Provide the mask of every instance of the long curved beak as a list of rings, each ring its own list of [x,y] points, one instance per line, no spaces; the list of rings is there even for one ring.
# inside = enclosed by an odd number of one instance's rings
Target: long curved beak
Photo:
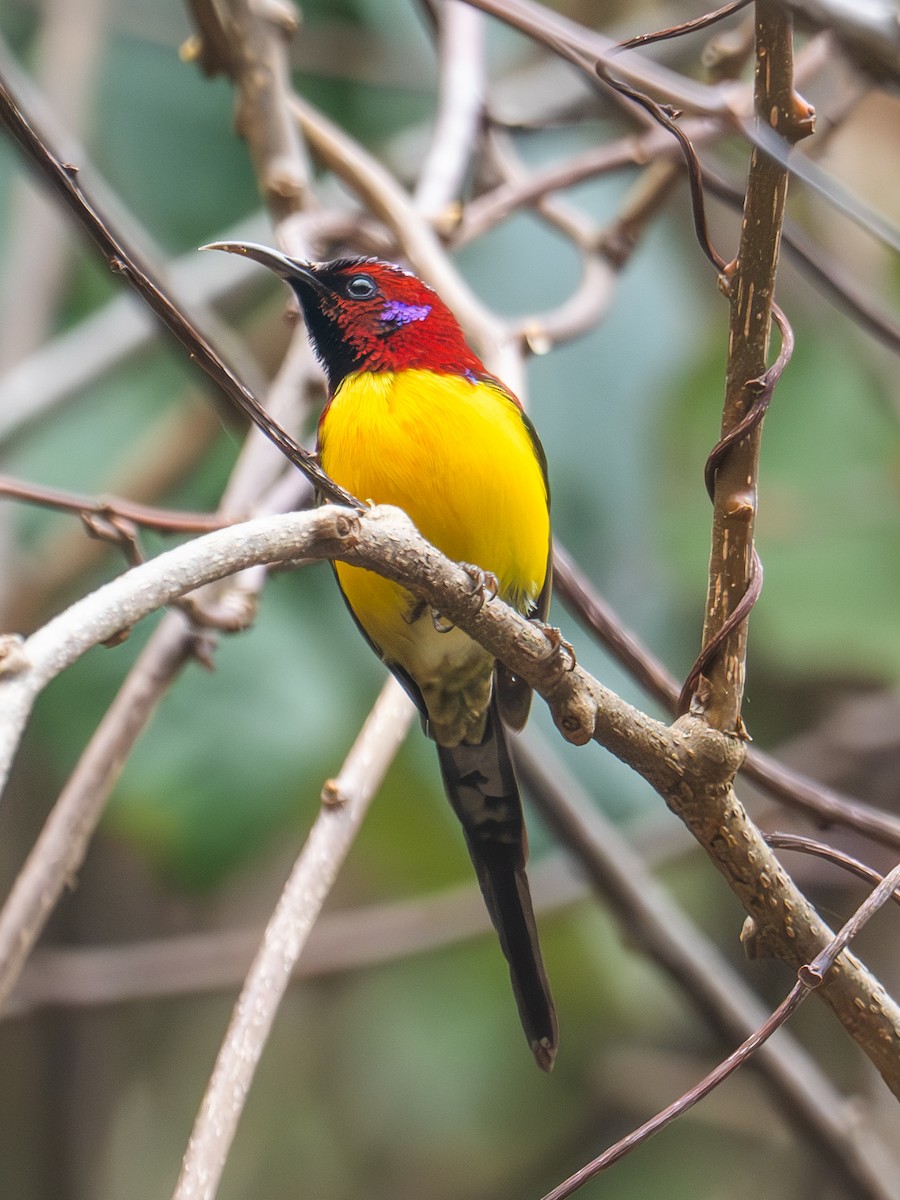
[[[268,268],[284,280],[292,284],[306,285],[321,293],[329,290],[314,273],[308,264],[291,258],[277,250],[251,242],[217,242],[201,246],[200,250],[219,250],[249,258]]]

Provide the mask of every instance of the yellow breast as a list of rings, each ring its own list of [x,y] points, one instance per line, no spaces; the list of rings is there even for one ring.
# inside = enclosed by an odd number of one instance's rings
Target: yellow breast
[[[405,510],[422,534],[451,559],[473,563],[496,575],[501,596],[524,612],[537,597],[545,580],[550,533],[547,491],[540,463],[519,407],[498,386],[458,376],[413,370],[394,373],[348,375],[336,392],[319,432],[322,468],[341,485],[362,500],[395,505]],[[409,593],[371,573],[337,564],[338,576],[343,590],[360,623],[388,661],[397,662],[416,678],[412,631],[409,624]]]

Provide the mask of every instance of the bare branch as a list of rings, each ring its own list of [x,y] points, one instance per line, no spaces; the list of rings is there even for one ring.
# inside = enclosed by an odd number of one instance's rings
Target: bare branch
[[[223,527],[232,522],[215,514],[181,512],[138,503],[121,497],[109,496],[97,499],[56,488],[28,483],[0,474],[0,498],[10,499],[80,515],[89,514],[101,517],[113,515],[123,518],[143,527],[169,533],[186,532],[203,532]]]
[[[448,215],[447,210],[459,197],[477,140],[485,97],[485,23],[482,15],[460,0],[448,0],[441,7],[439,17],[439,45],[438,112],[434,130],[414,195],[415,206],[430,220],[440,226]]]
[[[0,767],[8,763],[35,695],[50,679],[92,645],[97,645],[184,592],[255,562],[285,561],[301,557],[332,557],[372,569],[400,583],[469,633],[543,695],[562,734],[579,745],[594,738],[646,778],[701,842],[759,927],[760,935],[787,962],[800,966],[812,960],[830,938],[830,932],[783,870],[729,788],[742,754],[739,742],[717,733],[696,717],[682,717],[671,729],[633,708],[578,667],[556,631],[546,632],[474,587],[468,571],[450,563],[418,535],[401,511],[383,507],[360,513],[328,506],[315,512],[265,518],[203,536],[129,572],[73,606],[10,653],[9,673],[1,681],[7,724],[0,728]],[[820,992],[896,1092],[900,1094],[900,1062],[894,1048],[900,1041],[900,1010],[854,957],[845,953]]]
[[[824,973],[849,941],[878,908],[885,903],[900,880],[900,865],[878,886],[865,903],[832,939],[815,962],[800,968],[798,981],[768,1020],[733,1053],[688,1092],[603,1153],[545,1196],[542,1200],[565,1200],[585,1184],[677,1119],[717,1087],[749,1059],[780,1028],[812,990],[821,984]],[[890,1195],[879,1188],[879,1195]]]
[[[831,846],[802,835],[774,832],[766,834],[766,842],[774,848],[793,850],[820,858],[838,866],[859,878],[874,885],[878,884],[883,878],[879,873],[853,857]],[[895,891],[892,898],[900,905],[900,891]]]
[[[728,455],[720,455],[715,467],[713,532],[703,639],[704,651],[716,644],[715,659],[703,668],[706,681],[700,704],[708,720],[719,729],[740,735],[748,621],[735,619],[761,572],[753,544],[757,500],[756,489],[762,422],[745,425],[745,418],[759,411],[759,382],[766,373],[775,279],[788,176],[784,168],[755,149],[752,154],[739,253],[735,263],[726,269],[731,303],[728,362],[721,445],[728,444]],[[759,0],[756,9],[757,46],[756,107],[760,122],[771,123],[784,136],[796,141],[811,131],[811,112],[793,92],[792,30],[780,7],[769,0]],[[693,679],[691,690],[696,691],[700,679]]]
[[[167,937],[123,944],[82,947],[40,947],[33,952],[0,1018],[17,1016],[48,1007],[98,1007],[132,1001],[233,990],[240,986],[249,969],[261,937],[261,929],[232,929]],[[293,972],[293,979],[308,979],[355,971],[433,951],[493,932],[478,886],[474,882],[412,899],[322,913]],[[588,891],[561,851],[529,863],[529,876],[537,914],[550,915],[585,899]]]
[[[227,74],[236,86],[236,129],[247,141],[260,189],[276,224],[311,204],[310,167],[304,146],[285,102],[291,87],[287,47],[299,21],[294,8],[284,0],[271,0],[266,4],[253,4],[245,0],[230,0],[227,5],[210,0],[188,0],[201,37],[187,42],[182,51],[184,58],[196,58],[207,75]]]
[[[629,944],[635,944],[674,979],[726,1044],[747,1038],[767,1020],[765,1008],[701,930],[680,912],[637,853],[555,757],[550,747],[536,745],[534,736],[515,745],[522,776],[548,825],[585,871],[593,887],[613,911]],[[841,1098],[804,1050],[785,1035],[776,1044],[764,1043],[753,1061],[783,1111],[839,1173],[855,1196],[893,1200],[893,1189],[878,1171],[865,1144],[843,1118]]]
[[[567,608],[637,680],[641,687],[674,715],[678,704],[680,688],[675,678],[623,623],[595,589],[564,547],[557,541],[554,548],[554,575],[555,591]],[[740,772],[782,803],[807,813],[817,821],[849,827],[883,844],[900,850],[900,821],[893,814],[878,810],[801,775],[755,747],[749,745]]]
[[[277,425],[197,326],[176,307],[140,261],[136,252],[129,248],[83,191],[78,181],[77,170],[66,164],[35,126],[6,83],[0,78],[0,120],[23,152],[27,160],[40,174],[94,242],[113,272],[124,276],[166,328],[182,345],[193,359],[225,393],[313,483],[322,494],[341,502],[352,502],[352,498],[335,486],[319,468],[313,456]]]
[[[142,654],[112,706],[108,710],[88,748],[55,805],[14,884],[0,914],[0,1009],[4,1005],[28,956],[65,887],[77,874],[110,792],[132,748],[168,687],[191,655],[194,641],[181,616],[172,615],[161,625]],[[11,732],[4,721],[4,735]],[[0,680],[0,695],[5,689]]]
[[[414,706],[392,676],[385,684],[381,696],[353,746],[338,777],[327,785],[327,797],[279,900],[237,1004],[191,1136],[173,1200],[211,1200],[215,1193],[256,1067],[295,964],[383,776],[412,720]]]

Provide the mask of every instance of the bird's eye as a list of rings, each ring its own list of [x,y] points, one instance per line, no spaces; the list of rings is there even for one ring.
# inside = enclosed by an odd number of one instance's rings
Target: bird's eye
[[[374,281],[370,276],[364,274],[360,274],[352,277],[348,282],[346,286],[346,293],[349,298],[362,300],[371,298],[377,294],[377,287]]]

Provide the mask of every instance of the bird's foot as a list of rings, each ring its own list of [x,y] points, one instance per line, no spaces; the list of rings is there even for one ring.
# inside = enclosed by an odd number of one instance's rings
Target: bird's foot
[[[464,562],[459,564],[462,569],[468,576],[471,582],[471,595],[478,598],[478,604],[475,612],[479,611],[485,602],[494,599],[499,593],[499,581],[494,574],[474,564]]]
[[[532,619],[532,623],[541,629],[548,641],[549,647],[546,657],[548,659],[555,656],[561,661],[563,672],[568,673],[574,670],[577,664],[574,648],[563,636],[558,628],[536,619]]]

